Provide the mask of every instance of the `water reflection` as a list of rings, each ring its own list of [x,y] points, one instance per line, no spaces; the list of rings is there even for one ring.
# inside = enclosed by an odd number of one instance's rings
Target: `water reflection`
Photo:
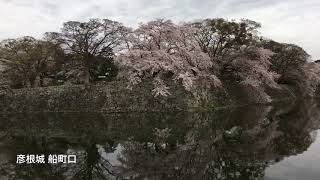
[[[51,180],[67,179],[74,180],[83,179],[87,180],[96,179],[237,179],[251,180],[268,179],[288,179],[279,173],[279,169],[290,168],[290,163],[281,164],[296,155],[319,151],[320,147],[308,149],[316,139],[315,130],[320,128],[320,114],[319,107],[311,102],[299,102],[291,104],[281,104],[273,106],[254,106],[223,110],[210,113],[132,113],[106,114],[84,113],[53,113],[31,114],[11,114],[1,115],[0,128],[0,176],[4,179],[42,179]],[[19,165],[15,163],[17,154],[77,154],[77,164],[43,164],[25,164]],[[307,167],[295,168],[297,179],[310,180],[314,177],[304,175]],[[313,165],[320,165],[320,161],[313,161]],[[304,162],[303,157],[299,162]],[[320,174],[316,179],[320,178]]]

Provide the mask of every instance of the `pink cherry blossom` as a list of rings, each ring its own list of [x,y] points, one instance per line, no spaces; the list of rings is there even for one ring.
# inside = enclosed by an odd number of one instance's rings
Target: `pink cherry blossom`
[[[212,81],[211,83],[216,86],[221,85],[220,80],[215,75],[213,70],[215,65],[207,54],[202,52],[194,36],[195,30],[190,27],[182,25],[176,25],[170,21],[160,20],[156,20],[144,24],[140,24],[140,27],[128,35],[126,41],[127,49],[121,52],[115,61],[124,72],[125,76],[133,85],[138,83],[145,79],[153,79],[154,88],[152,92],[156,96],[160,95],[165,96],[170,95],[168,87],[165,82],[167,76],[165,75],[171,74],[171,79],[177,81],[181,80],[182,84],[186,90],[190,91],[194,86],[197,79],[209,76]]]

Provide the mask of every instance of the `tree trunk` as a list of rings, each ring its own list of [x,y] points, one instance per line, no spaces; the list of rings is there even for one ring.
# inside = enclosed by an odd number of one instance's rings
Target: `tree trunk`
[[[89,84],[90,82],[90,75],[89,66],[88,66],[86,67],[85,68],[85,79],[84,80],[85,84]]]
[[[87,53],[85,60],[85,64],[84,62],[85,68],[85,73],[84,71],[85,75],[84,80],[85,84],[90,84],[90,65],[92,62],[93,58],[91,54],[89,53]]]
[[[84,60],[85,60],[84,63],[85,67],[85,71],[84,74],[85,72],[85,76],[84,78],[85,84],[89,84],[90,82],[90,69],[91,55],[88,53],[86,53],[86,56]]]

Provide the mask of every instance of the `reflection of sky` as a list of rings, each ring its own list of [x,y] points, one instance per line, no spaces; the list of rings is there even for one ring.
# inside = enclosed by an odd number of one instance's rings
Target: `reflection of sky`
[[[266,180],[319,180],[320,172],[320,130],[318,130],[316,135],[316,139],[314,143],[302,154],[299,155],[286,158],[282,161],[266,169]]]
[[[118,144],[116,148],[115,147],[115,151],[110,153],[106,153],[105,149],[101,145],[97,145],[99,153],[101,156],[103,158],[109,162],[114,166],[121,166],[121,164],[119,160],[118,159],[118,155],[119,157],[123,148],[121,145],[122,144]]]

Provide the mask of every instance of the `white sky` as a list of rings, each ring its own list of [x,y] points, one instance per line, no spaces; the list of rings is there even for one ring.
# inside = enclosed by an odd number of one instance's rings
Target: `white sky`
[[[261,29],[262,35],[277,41],[297,44],[303,47],[315,59],[320,59],[320,0],[0,0],[0,39],[11,38],[27,35],[39,37],[45,32],[59,30],[63,22],[71,20],[87,20],[91,18],[106,18],[119,21],[129,26],[137,26],[138,22],[150,20],[157,18],[171,19],[177,22],[184,21],[189,21],[197,19],[219,17],[233,19],[248,18],[262,23],[263,28]]]

